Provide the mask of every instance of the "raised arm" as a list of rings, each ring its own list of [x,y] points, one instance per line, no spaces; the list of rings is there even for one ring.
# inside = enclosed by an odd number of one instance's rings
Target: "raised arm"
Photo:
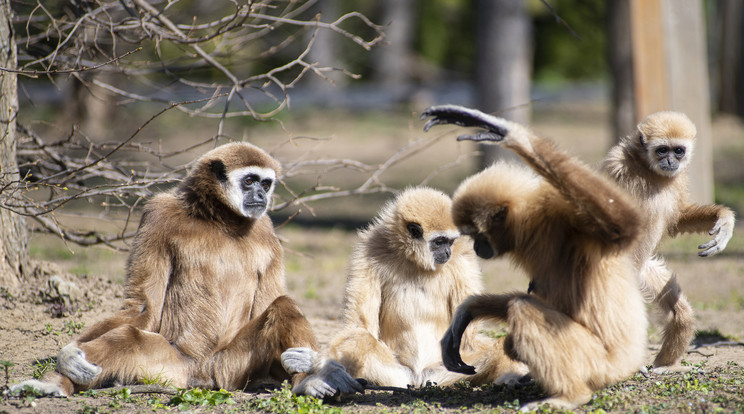
[[[475,134],[458,136],[458,140],[470,140],[478,142],[496,143],[511,149],[558,191],[579,211],[580,229],[591,232],[599,241],[609,244],[624,244],[633,240],[640,228],[640,213],[625,193],[615,185],[576,159],[558,148],[551,142],[537,136],[524,126],[471,109],[453,105],[432,106],[423,112],[421,119],[431,118],[424,127],[427,132],[433,125],[446,124],[480,128],[486,130]]]

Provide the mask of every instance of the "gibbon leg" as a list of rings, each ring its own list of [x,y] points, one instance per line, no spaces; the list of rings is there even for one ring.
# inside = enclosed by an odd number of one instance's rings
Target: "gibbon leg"
[[[533,402],[526,408],[531,408],[547,403],[555,407],[575,407],[585,404],[591,399],[592,389],[601,387],[605,383],[600,378],[607,378],[607,384],[612,380],[614,371],[606,349],[596,336],[561,312],[553,309],[537,299],[521,295],[510,302],[507,319],[510,330],[509,339],[518,358],[526,363],[532,376],[551,397],[545,400]]]
[[[270,377],[278,379],[290,379],[290,375],[281,367],[281,353],[289,348],[303,347],[318,350],[318,345],[309,323],[295,302],[287,296],[282,296],[274,300],[262,314],[256,317],[243,327],[232,341],[223,349],[217,352],[201,370],[206,374],[211,373],[215,387],[230,389],[243,389],[250,380]],[[298,373],[291,376],[293,386],[306,377],[306,373]]]
[[[144,378],[153,379],[178,387],[186,387],[189,373],[189,361],[160,334],[143,331],[131,325],[123,325],[113,329],[93,340],[76,345],[85,353],[85,359],[89,362],[97,365],[103,370],[91,382],[74,385],[74,393],[91,388],[99,388],[110,382],[130,384]]]
[[[645,263],[643,267],[641,277],[644,296],[659,305],[664,315],[671,314],[663,329],[662,336],[662,346],[654,361],[654,372],[661,373],[672,371],[685,371],[682,367],[668,368],[677,364],[684,354],[694,335],[694,328],[695,320],[693,310],[682,291],[675,275],[667,267],[664,261],[658,258],[652,258]]]
[[[390,348],[384,343],[376,339],[364,328],[350,329],[342,335],[335,338],[331,346],[334,351],[334,357],[345,367],[351,376],[363,378],[373,384],[399,387],[404,388],[408,385],[419,385],[417,379],[413,378],[413,374],[411,369],[400,364]]]

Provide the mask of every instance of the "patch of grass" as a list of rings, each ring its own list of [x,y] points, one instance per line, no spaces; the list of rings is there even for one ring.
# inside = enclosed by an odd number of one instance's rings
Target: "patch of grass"
[[[203,390],[199,388],[195,388],[193,389],[187,389],[179,390],[178,394],[171,398],[168,405],[175,406],[180,410],[187,410],[200,407],[212,407],[224,404],[235,404],[231,393],[222,389],[217,391],[207,390]]]
[[[281,387],[271,392],[271,397],[258,399],[251,401],[248,406],[249,410],[254,411],[260,411],[279,414],[290,413],[303,413],[314,414],[318,413],[333,414],[340,414],[344,411],[341,408],[325,405],[321,399],[308,396],[300,396],[292,393],[291,388],[287,381],[284,381]]]
[[[56,360],[53,358],[48,358],[44,359],[36,359],[33,365],[33,372],[32,377],[35,379],[41,379],[46,374],[55,370],[56,366]]]

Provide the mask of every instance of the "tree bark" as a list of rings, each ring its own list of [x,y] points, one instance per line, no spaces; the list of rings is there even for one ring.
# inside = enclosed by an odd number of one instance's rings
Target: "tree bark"
[[[532,53],[530,20],[523,0],[477,0],[477,52],[475,73],[476,91],[476,106],[482,111],[495,114],[501,117],[525,124],[530,122],[530,98]],[[482,145],[481,167],[488,166],[496,160],[510,157],[517,158],[509,151],[505,151],[498,146]]]
[[[16,74],[8,71],[0,71],[0,190],[0,236],[0,287],[14,287],[18,285],[21,279],[28,270],[28,233],[23,217],[5,208],[10,194],[14,191],[15,185],[6,185],[20,180],[16,156],[16,119],[18,111],[17,85]],[[10,69],[15,69],[17,65],[17,53],[11,23],[12,13],[9,0],[0,0],[0,66]]]
[[[612,125],[613,135],[618,139],[633,132],[637,123],[635,112],[632,51],[631,44],[630,17],[630,8],[628,0],[611,0],[608,2],[607,25],[609,37],[608,60],[613,79],[612,90]]]
[[[387,92],[393,94],[396,101],[406,99],[409,92],[409,83],[411,79],[411,51],[413,42],[415,9],[415,0],[385,0],[379,3],[382,9],[382,23],[388,26],[385,31],[386,42],[376,49],[373,62],[376,81],[381,83]]]
[[[744,22],[744,5],[741,0],[720,0],[717,4],[719,8],[719,18],[718,27],[720,31],[719,83],[718,88],[719,93],[718,104],[720,111],[744,117],[744,80],[741,75],[744,70],[744,30],[742,26]]]

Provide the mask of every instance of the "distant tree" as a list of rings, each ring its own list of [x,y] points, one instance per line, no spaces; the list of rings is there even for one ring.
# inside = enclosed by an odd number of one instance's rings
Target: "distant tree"
[[[718,108],[721,112],[735,114],[744,118],[744,78],[742,74],[744,70],[744,3],[740,0],[720,0],[715,3],[717,11],[715,15],[716,19],[712,27],[719,32],[715,34],[720,41],[720,47],[717,52],[719,56],[717,92],[718,90]]]
[[[375,76],[382,85],[399,99],[403,98],[407,86],[411,79],[411,64],[415,26],[415,10],[416,0],[384,0],[379,3],[382,10],[382,21],[386,26],[386,43],[375,50],[374,70]]]
[[[476,105],[480,110],[497,114],[502,117],[521,123],[528,123],[530,118],[530,97],[532,56],[530,19],[524,0],[476,0],[477,14],[476,54],[475,75]],[[493,145],[482,145],[481,166],[487,166],[497,159],[512,156],[510,152]]]

